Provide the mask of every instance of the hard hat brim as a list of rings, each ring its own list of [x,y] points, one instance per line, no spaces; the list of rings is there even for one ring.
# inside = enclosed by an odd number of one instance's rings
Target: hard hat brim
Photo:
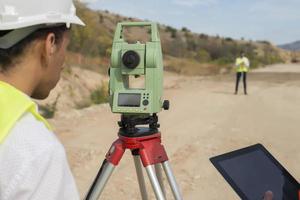
[[[35,20],[34,20],[27,18],[22,19],[15,23],[1,23],[0,30],[13,30],[28,27],[36,25],[49,24],[65,24],[68,26],[71,24],[79,25],[81,26],[85,26],[85,24],[79,17],[75,16],[69,17],[71,16],[57,16],[56,18],[44,16],[40,16],[40,18],[37,18],[35,15]]]
[[[85,26],[85,24],[79,17],[75,16],[74,22],[70,24],[77,24],[75,25]]]

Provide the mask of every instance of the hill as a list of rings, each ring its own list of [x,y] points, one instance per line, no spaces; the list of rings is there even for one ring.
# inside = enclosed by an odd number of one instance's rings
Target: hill
[[[300,40],[298,41],[286,44],[281,45],[277,46],[279,47],[286,50],[295,51],[300,51]]]
[[[188,29],[184,27],[180,30],[167,25],[159,24],[159,29],[162,41],[163,52],[165,56],[165,69],[167,70],[190,75],[198,75],[215,74],[221,72],[226,72],[230,71],[232,64],[239,52],[244,51],[250,59],[253,68],[261,66],[286,61],[279,49],[267,41],[257,41],[235,40],[218,36],[211,36],[201,33],[193,33]],[[105,74],[109,65],[112,40],[115,28],[117,23],[123,21],[140,21],[142,20],[122,16],[105,11],[95,11],[88,8],[84,4],[77,2],[77,10],[78,14],[87,25],[85,28],[73,26],[72,33],[71,44],[69,48],[70,52],[67,64],[72,65],[76,65],[85,68],[91,69]],[[139,28],[133,28],[125,31],[124,36],[130,40],[135,40],[143,41],[147,40],[148,30]]]

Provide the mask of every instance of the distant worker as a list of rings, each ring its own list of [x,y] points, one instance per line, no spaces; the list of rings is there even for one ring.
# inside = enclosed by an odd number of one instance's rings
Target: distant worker
[[[79,194],[69,166],[64,148],[55,135],[46,120],[39,114],[37,104],[30,99],[45,99],[59,81],[69,41],[71,24],[85,25],[75,14],[75,8],[72,0],[53,0],[49,1],[31,0],[0,0],[0,7],[0,200],[79,200]]]
[[[245,56],[244,52],[241,52],[240,56],[236,59],[235,63],[236,71],[236,81],[235,94],[238,94],[239,83],[241,76],[243,76],[244,92],[245,95],[247,95],[247,73],[249,70],[250,64],[249,59]]]

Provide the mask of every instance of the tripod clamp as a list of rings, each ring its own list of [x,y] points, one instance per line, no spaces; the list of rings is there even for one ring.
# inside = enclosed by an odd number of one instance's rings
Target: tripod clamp
[[[155,114],[148,116],[139,116],[129,115],[129,116],[121,114],[121,121],[118,122],[120,129],[126,136],[132,135],[139,132],[139,128],[135,127],[138,125],[149,125],[149,130],[153,130],[150,132],[157,132],[160,125],[158,122],[158,118],[157,114]]]

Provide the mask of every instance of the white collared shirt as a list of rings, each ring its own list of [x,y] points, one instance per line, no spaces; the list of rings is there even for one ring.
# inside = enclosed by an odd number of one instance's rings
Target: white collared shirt
[[[31,113],[25,113],[18,121],[0,146],[0,199],[5,200],[79,200],[79,196],[74,179],[71,173],[64,148],[54,134],[46,128],[44,124],[36,119]]]

